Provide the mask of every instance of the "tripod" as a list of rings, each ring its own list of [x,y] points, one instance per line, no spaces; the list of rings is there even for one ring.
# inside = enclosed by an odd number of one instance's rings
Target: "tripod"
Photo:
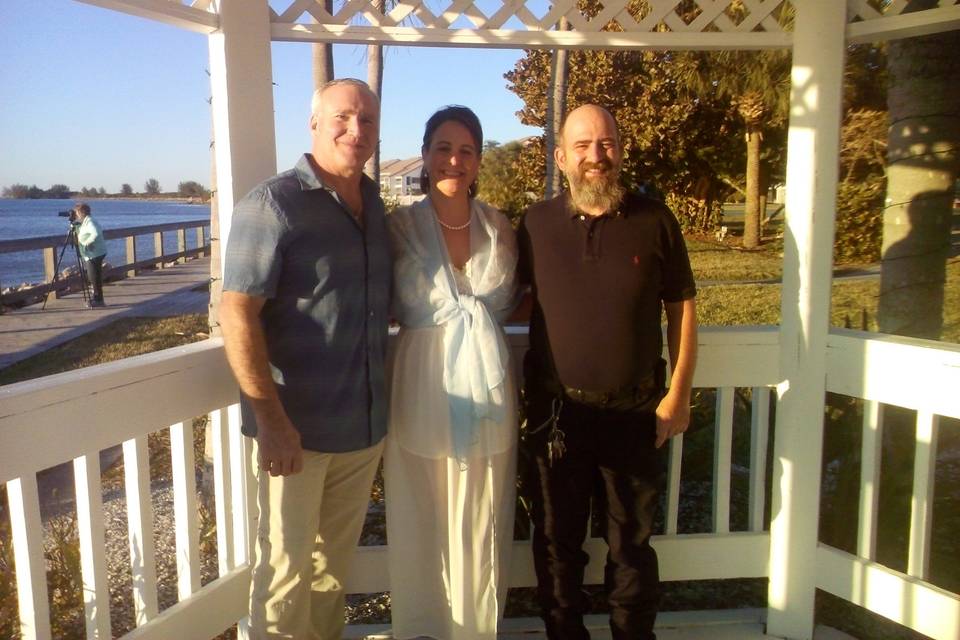
[[[76,232],[76,224],[70,223],[69,228],[62,245],[54,270],[53,278],[51,282],[53,292],[56,293],[56,284],[60,279],[60,269],[64,256],[68,247],[72,247],[76,263],[76,267],[80,277],[81,283],[81,287],[84,303],[89,304],[90,300],[89,283],[85,266],[79,250]],[[41,310],[44,310],[49,297],[45,297]]]

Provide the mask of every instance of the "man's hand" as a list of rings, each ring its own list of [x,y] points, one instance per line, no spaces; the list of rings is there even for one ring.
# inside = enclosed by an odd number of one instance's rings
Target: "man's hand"
[[[656,429],[657,435],[654,447],[659,448],[670,438],[686,431],[688,427],[690,418],[690,403],[672,393],[668,393],[661,401],[656,410]]]
[[[299,433],[284,415],[281,419],[271,421],[267,424],[258,418],[258,432],[256,437],[258,445],[258,462],[261,470],[273,476],[285,476],[299,473],[303,467],[303,452]]]

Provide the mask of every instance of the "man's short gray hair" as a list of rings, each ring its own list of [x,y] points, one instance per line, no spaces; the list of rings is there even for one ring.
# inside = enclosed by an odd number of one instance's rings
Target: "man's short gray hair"
[[[347,85],[356,87],[366,92],[379,104],[379,99],[375,92],[371,89],[367,83],[361,80],[353,78],[343,78],[329,81],[325,83],[313,93],[311,104],[311,116],[317,113],[320,109],[322,102],[322,95],[330,88],[337,86]]]

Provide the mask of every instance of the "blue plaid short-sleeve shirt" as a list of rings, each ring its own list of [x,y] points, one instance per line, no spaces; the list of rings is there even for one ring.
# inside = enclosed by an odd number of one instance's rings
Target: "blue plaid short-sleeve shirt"
[[[378,443],[385,434],[387,405],[384,367],[392,271],[384,209],[376,184],[364,176],[361,187],[363,196],[363,227],[349,213],[333,190],[325,186],[316,174],[306,154],[295,167],[260,184],[235,205],[224,266],[224,289],[267,298],[261,314],[272,375],[286,412],[301,435],[304,449],[332,453],[358,450]],[[247,436],[256,436],[257,424],[249,403],[241,396],[242,430]]]

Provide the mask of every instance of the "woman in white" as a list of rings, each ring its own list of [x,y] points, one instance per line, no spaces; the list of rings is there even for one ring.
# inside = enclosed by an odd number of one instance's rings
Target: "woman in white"
[[[516,391],[506,340],[501,326],[515,303],[516,240],[511,225],[499,211],[474,199],[482,145],[482,130],[476,115],[466,107],[452,106],[439,110],[427,122],[422,151],[424,162],[421,185],[428,197],[388,216],[395,261],[395,314],[401,325],[392,367],[390,424],[385,454],[385,476],[393,635],[397,638],[426,637],[442,640],[494,639],[505,601],[513,532],[517,428]]]

